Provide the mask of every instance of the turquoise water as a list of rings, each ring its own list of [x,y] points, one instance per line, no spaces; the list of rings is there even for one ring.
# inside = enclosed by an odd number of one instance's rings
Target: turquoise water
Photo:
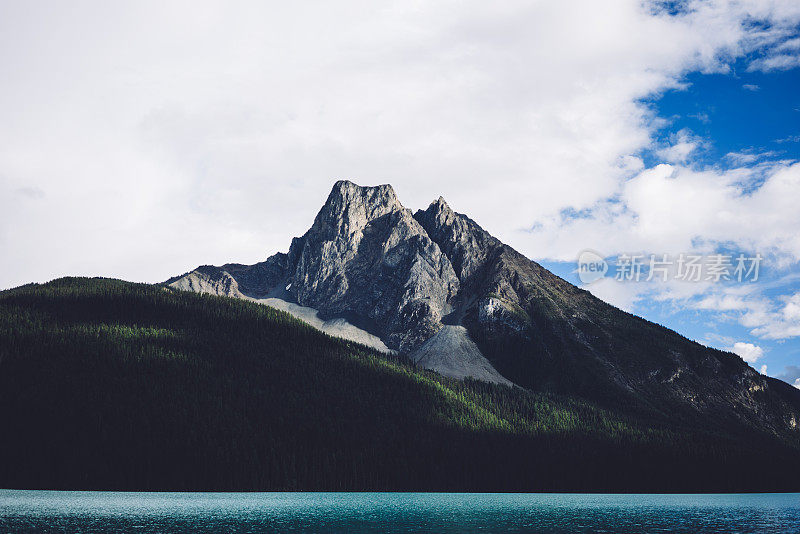
[[[64,492],[0,490],[0,532],[412,532],[660,532],[800,532],[800,494],[674,495],[520,494],[386,493],[164,493]]]

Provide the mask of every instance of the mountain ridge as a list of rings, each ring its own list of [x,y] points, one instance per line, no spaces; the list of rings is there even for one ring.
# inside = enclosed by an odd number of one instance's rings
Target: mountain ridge
[[[390,184],[365,188],[348,181],[338,181],[306,234],[293,240],[287,254],[277,254],[254,266],[204,266],[166,282],[172,287],[229,296],[262,299],[272,295],[319,311],[320,317],[348,320],[353,327],[380,338],[387,348],[404,353],[420,365],[454,378],[464,377],[575,396],[609,405],[629,405],[637,409],[757,428],[779,435],[797,436],[800,419],[800,391],[756,372],[737,356],[698,345],[675,332],[618,309],[557,276],[489,234],[467,216],[453,211],[442,197],[415,213],[403,207]],[[432,340],[441,333],[441,343]]]

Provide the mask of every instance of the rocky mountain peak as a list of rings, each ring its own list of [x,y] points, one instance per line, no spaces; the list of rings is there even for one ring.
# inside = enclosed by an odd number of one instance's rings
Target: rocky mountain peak
[[[436,209],[441,210],[450,210],[450,208],[443,196],[439,196],[437,200],[431,203],[431,205],[436,207]]]
[[[374,186],[360,186],[348,180],[339,180],[333,186],[326,204],[338,200],[347,203],[363,203],[373,205],[378,205],[398,207],[402,207],[393,188],[390,184],[382,184]]]
[[[345,237],[361,231],[370,222],[388,214],[404,210],[391,185],[386,184],[375,186],[360,186],[346,180],[342,180],[335,183],[325,203],[319,212],[310,231],[331,237],[338,235]]]
[[[425,211],[419,210],[417,214],[425,213],[425,219],[429,219],[430,223],[435,223],[436,228],[451,225],[455,218],[456,214],[450,207],[441,195],[438,199],[431,203]],[[420,221],[420,216],[416,218]]]
[[[485,231],[467,216],[454,212],[445,201],[443,197],[440,197],[425,210],[419,210],[414,215],[428,234],[439,246],[452,262],[457,274],[462,282],[471,276],[480,268],[495,249],[501,246],[501,243]]]
[[[346,316],[377,331],[390,348],[406,351],[414,349],[438,331],[450,299],[458,292],[459,283],[450,261],[430,238],[411,212],[401,205],[390,185],[363,187],[348,181],[338,181],[307,234],[293,241],[288,257],[288,269],[292,294],[299,304],[317,309],[326,316]]]

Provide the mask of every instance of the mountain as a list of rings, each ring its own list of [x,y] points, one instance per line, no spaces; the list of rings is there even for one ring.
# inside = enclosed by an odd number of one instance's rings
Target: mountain
[[[370,334],[380,339],[371,346],[402,352],[445,375],[461,378],[469,376],[492,382],[510,384],[484,357],[463,328],[443,328],[443,318],[453,312],[451,303],[458,293],[460,282],[449,259],[408,209],[400,204],[391,186],[361,187],[345,180],[337,183],[307,233],[292,241],[288,254],[277,254],[254,266],[230,264],[220,267],[204,266],[167,282],[172,287],[221,295],[255,299],[292,313],[300,307],[298,318],[322,316],[323,330],[334,333],[326,327],[332,321],[341,327],[337,333],[347,338],[362,341]]]
[[[293,490],[572,491],[797,491],[800,478],[800,446],[744,427],[722,433],[703,425],[606,409],[580,399],[468,379],[450,379],[412,364],[402,355],[392,355],[327,335],[274,308],[244,300],[192,293],[161,286],[102,279],[67,278],[0,291],[0,488],[208,491]]]
[[[758,373],[733,354],[705,347],[670,330],[620,310],[560,278],[493,237],[465,215],[454,212],[441,197],[415,214],[402,206],[391,186],[362,187],[347,181],[337,182],[308,232],[291,242],[288,254],[276,254],[255,265],[204,266],[167,282],[169,287],[248,299],[278,307],[332,334],[366,343],[379,350],[401,353],[417,365],[449,377],[474,379],[581,399],[612,409],[704,425],[722,432],[740,428],[762,432],[795,442],[800,438],[800,390]]]

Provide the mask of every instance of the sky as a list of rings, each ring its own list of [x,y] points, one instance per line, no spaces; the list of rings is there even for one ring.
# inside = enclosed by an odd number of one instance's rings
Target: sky
[[[536,261],[617,306],[674,329],[706,345],[736,352],[759,371],[800,386],[800,2],[793,0],[716,1],[334,2],[61,2],[0,0],[0,289],[70,275],[106,276],[155,283],[203,264],[254,263],[288,247],[291,237],[305,233],[336,179],[349,179],[365,186],[391,182],[406,208],[423,208],[442,194],[451,206]],[[680,254],[711,264],[714,256],[758,258],[758,278],[680,280]],[[580,280],[578,257],[588,249],[608,265],[606,276],[587,284]],[[641,280],[620,276],[632,256],[644,261]],[[651,277],[648,262],[654,256],[668,267]]]

